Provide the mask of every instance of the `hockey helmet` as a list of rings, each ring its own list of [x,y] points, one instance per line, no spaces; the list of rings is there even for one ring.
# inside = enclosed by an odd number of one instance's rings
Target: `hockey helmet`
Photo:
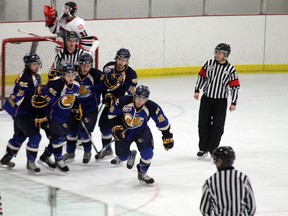
[[[79,41],[79,37],[77,33],[73,31],[67,31],[69,32],[65,32],[66,36],[66,41],[69,41],[71,39],[75,39],[77,43]]]
[[[130,56],[130,51],[128,49],[122,48],[118,50],[116,54],[115,61],[118,57],[127,59],[127,61],[128,61],[131,55]]]
[[[221,159],[222,161],[222,162],[221,166],[223,167],[228,166],[232,166],[234,162],[235,158],[235,153],[232,147],[228,146],[222,146],[217,148],[212,152],[212,156],[214,163],[218,160],[216,159]]]
[[[144,99],[148,99],[150,94],[150,91],[148,87],[143,85],[139,85],[136,89],[135,93],[134,91],[134,96],[136,96]]]
[[[93,63],[93,57],[87,52],[85,52],[81,54],[79,58],[79,61],[80,65],[83,64],[90,64],[92,67]]]
[[[66,76],[65,75],[70,73],[71,74],[75,74],[76,69],[75,69],[74,65],[73,65],[69,63],[65,64],[64,64],[61,69],[62,76]]]
[[[30,66],[31,63],[36,63],[34,62],[39,63],[37,64],[41,66],[42,65],[42,61],[41,61],[39,56],[35,53],[27,53],[23,58],[23,59],[25,66]]]
[[[231,50],[230,45],[225,43],[222,43],[218,44],[215,48],[215,53],[218,51],[223,52],[225,58],[228,58],[229,54],[230,56]]]
[[[66,2],[63,8],[63,13],[69,16],[75,16],[77,11],[77,4],[74,2],[73,2],[69,1],[71,2]]]

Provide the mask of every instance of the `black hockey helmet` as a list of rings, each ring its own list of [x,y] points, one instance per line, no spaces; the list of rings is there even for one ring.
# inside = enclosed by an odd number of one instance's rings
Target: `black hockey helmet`
[[[77,11],[77,4],[74,2],[68,1],[70,2],[66,2],[63,9],[63,13],[68,15],[69,16],[75,16]]]
[[[134,91],[134,96],[136,96],[144,99],[148,99],[150,94],[150,91],[148,87],[143,85],[139,85],[136,89],[135,93]]]
[[[40,65],[42,65],[42,61],[41,61],[39,56],[35,53],[27,53],[23,58],[24,63],[27,68],[28,65],[29,67],[31,63],[35,63],[35,62],[39,64]]]
[[[83,64],[90,64],[92,67],[93,63],[93,58],[90,53],[86,52],[85,52],[80,55],[79,60],[80,65]]]
[[[67,31],[69,32],[65,32],[66,36],[66,37],[67,42],[69,39],[74,39],[78,42],[79,41],[79,37],[77,33],[73,31]]]
[[[130,56],[130,51],[128,49],[122,48],[118,50],[116,54],[115,59],[115,61],[118,57],[127,59],[127,61],[128,61],[131,55]]]
[[[222,146],[217,148],[212,152],[212,156],[214,163],[218,160],[216,159],[221,159],[222,161],[222,167],[227,166],[232,166],[234,162],[235,158],[235,153],[232,147],[228,146]]]
[[[230,56],[231,50],[230,45],[225,43],[222,43],[218,44],[215,48],[215,54],[217,50],[218,51],[223,52],[225,58],[228,58],[229,54]]]
[[[76,68],[74,67],[75,66],[69,63],[64,64],[61,68],[61,72],[63,77],[64,76],[69,73],[74,74],[75,74]]]

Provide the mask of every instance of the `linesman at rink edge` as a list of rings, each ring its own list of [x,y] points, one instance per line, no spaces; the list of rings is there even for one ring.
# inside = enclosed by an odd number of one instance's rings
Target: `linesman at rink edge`
[[[239,171],[234,169],[233,165],[235,158],[235,153],[231,146],[223,146],[215,149],[212,154],[213,161],[218,171],[206,180],[203,186],[202,192],[202,196],[200,204],[200,210],[203,215],[232,216],[236,215],[249,216],[253,216],[256,211],[256,206],[255,199],[252,187],[248,176],[243,173]]]
[[[14,128],[14,132],[13,136],[9,141],[6,150],[6,154],[2,158],[0,162],[0,166],[6,167],[12,169],[16,164],[10,160],[16,156],[22,145],[24,141],[28,138],[26,150],[27,160],[27,170],[29,174],[35,175],[39,175],[41,172],[40,168],[36,166],[35,162],[38,152],[39,144],[41,140],[41,136],[38,128],[35,126],[34,121],[36,114],[35,110],[31,104],[31,99],[37,89],[41,84],[41,78],[38,72],[42,64],[39,56],[35,53],[27,53],[23,58],[25,66],[24,70],[18,76],[15,81],[15,85],[12,93],[5,103],[3,107],[8,114],[12,116],[13,120]]]
[[[119,98],[110,108],[108,114],[108,118],[110,119],[112,128],[113,135],[115,139],[115,148],[117,157],[110,162],[116,165],[120,164],[124,161],[127,161],[127,168],[130,169],[133,167],[137,151],[131,151],[130,147],[133,142],[135,142],[141,157],[139,163],[137,164],[138,176],[139,181],[148,184],[154,184],[154,179],[148,176],[147,172],[150,166],[154,152],[154,143],[152,134],[148,125],[148,121],[152,118],[155,123],[157,128],[162,132],[163,147],[167,150],[173,148],[174,142],[173,135],[170,131],[170,124],[161,107],[156,103],[149,99],[150,92],[148,86],[139,85],[133,95],[126,95]]]
[[[224,132],[224,128],[226,116],[229,91],[231,91],[231,103],[228,110],[232,111],[236,109],[238,95],[238,91],[240,87],[238,76],[234,67],[227,59],[231,51],[230,45],[224,43],[220,43],[215,48],[215,53],[214,58],[207,61],[200,71],[198,77],[195,88],[194,98],[199,101],[199,92],[203,87],[203,93],[200,104],[198,125],[199,141],[199,151],[196,155],[200,158],[204,158],[215,149],[219,146],[221,138]]]

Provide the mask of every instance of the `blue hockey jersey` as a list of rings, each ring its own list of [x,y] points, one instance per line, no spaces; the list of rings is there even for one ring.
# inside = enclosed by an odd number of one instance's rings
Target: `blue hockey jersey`
[[[116,61],[113,61],[108,63],[103,67],[103,73],[106,75],[110,74],[114,74],[121,84],[121,86],[115,90],[116,91],[111,92],[114,96],[114,97],[118,98],[125,95],[126,92],[128,95],[132,95],[137,85],[138,80],[136,72],[129,66],[125,66],[127,67],[122,71],[119,72],[115,70]]]
[[[35,114],[34,108],[32,107],[31,100],[32,97],[36,88],[41,84],[41,78],[39,74],[32,73],[29,69],[25,69],[24,71],[19,74],[15,81],[15,85],[12,93],[8,99],[6,101],[3,107],[5,111],[6,111],[12,116],[30,116]]]
[[[165,130],[169,129],[170,125],[168,120],[160,106],[156,103],[150,100],[147,101],[140,110],[136,110],[134,103],[134,97],[127,95],[119,98],[110,109],[108,113],[108,117],[111,121],[112,127],[116,125],[124,125],[124,128],[127,129],[125,133],[125,138],[128,140],[132,140],[144,129],[148,127],[148,121],[152,118],[155,123],[157,128],[161,131],[165,131]]]
[[[69,85],[66,84],[64,80],[60,77],[54,79],[49,81],[46,86],[41,95],[42,95],[47,98],[48,106],[47,104],[46,109],[47,117],[56,121],[56,122],[63,123],[67,123],[67,121],[71,113],[71,110],[77,97],[78,93],[80,87],[78,82],[74,81],[74,83]]]
[[[76,81],[80,84],[79,94],[77,98],[77,102],[82,106],[83,113],[90,113],[96,111],[100,102],[101,93],[104,89],[104,84],[102,80],[101,82],[101,71],[93,68],[91,68],[89,72],[86,76],[81,75],[78,71],[78,73],[76,77]]]

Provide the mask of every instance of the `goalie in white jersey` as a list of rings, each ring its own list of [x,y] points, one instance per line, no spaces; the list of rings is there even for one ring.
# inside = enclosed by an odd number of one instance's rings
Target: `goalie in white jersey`
[[[81,48],[87,51],[95,51],[91,49],[95,37],[93,36],[91,31],[86,28],[84,19],[81,18],[77,16],[76,17],[77,7],[76,3],[72,2],[66,2],[63,8],[63,13],[58,20],[58,15],[56,9],[47,5],[44,6],[44,13],[46,20],[46,27],[48,27],[51,33],[58,35],[56,39],[57,45],[56,50],[60,49],[64,47],[63,38],[65,38],[65,33],[73,31],[76,32],[80,39],[80,48]]]

